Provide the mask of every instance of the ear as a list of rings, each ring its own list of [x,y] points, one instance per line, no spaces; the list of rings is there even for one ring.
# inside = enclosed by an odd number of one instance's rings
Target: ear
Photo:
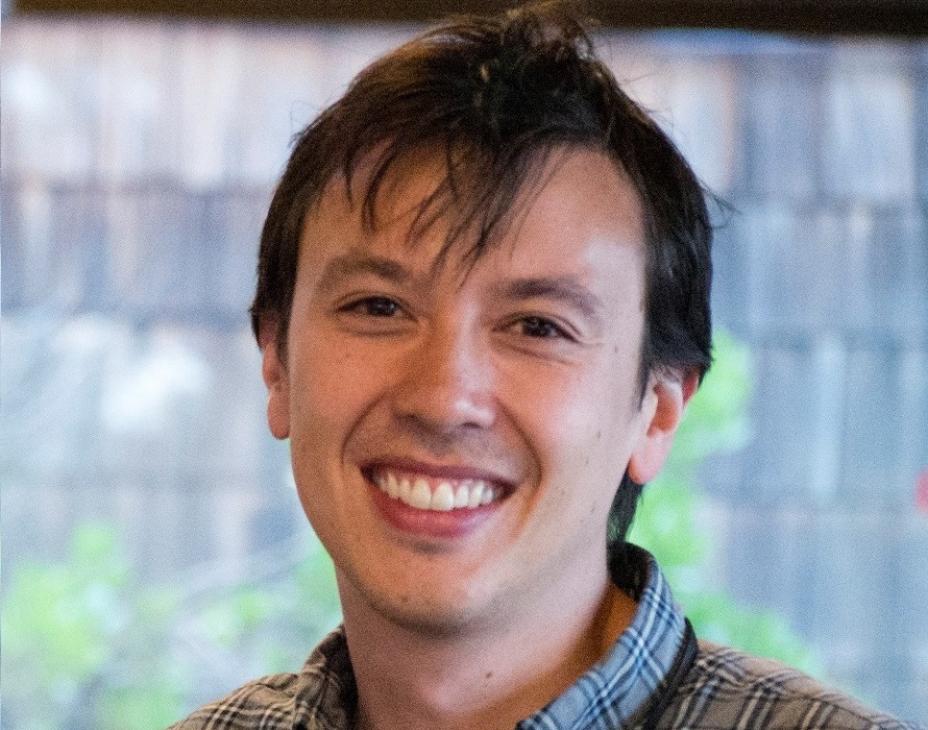
[[[290,427],[289,400],[290,394],[289,379],[286,364],[281,358],[280,348],[277,343],[276,324],[266,321],[261,324],[259,340],[262,351],[262,375],[268,391],[268,399],[267,414],[270,431],[278,439],[288,438]]]
[[[663,371],[651,373],[641,410],[646,420],[646,427],[632,453],[627,470],[628,476],[638,484],[644,484],[652,480],[664,465],[672,445],[674,436],[684,414],[686,405],[698,387],[698,374],[694,372]]]

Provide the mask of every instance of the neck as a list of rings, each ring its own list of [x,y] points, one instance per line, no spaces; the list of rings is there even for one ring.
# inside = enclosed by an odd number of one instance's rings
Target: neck
[[[340,580],[346,633],[359,694],[358,725],[365,730],[403,727],[409,729],[442,727],[451,730],[510,728],[557,697],[611,648],[619,634],[629,625],[636,607],[632,600],[613,586],[604,573],[600,582],[586,577],[580,593],[568,593],[570,600],[533,600],[534,611],[517,615],[513,621],[494,622],[494,628],[458,626],[445,632],[419,631],[414,625],[398,623],[367,605],[345,580]]]

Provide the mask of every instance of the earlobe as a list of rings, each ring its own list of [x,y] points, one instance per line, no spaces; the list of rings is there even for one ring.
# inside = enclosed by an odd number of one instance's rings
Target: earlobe
[[[696,390],[698,383],[698,374],[690,373],[681,376],[675,373],[652,374],[642,410],[647,421],[646,426],[631,456],[628,467],[628,477],[639,484],[644,484],[652,480],[659,472],[668,457],[676,431],[683,417],[686,405]]]
[[[268,399],[267,414],[270,431],[277,439],[286,439],[289,435],[289,380],[286,366],[282,359],[275,337],[262,337],[262,375],[268,390]]]

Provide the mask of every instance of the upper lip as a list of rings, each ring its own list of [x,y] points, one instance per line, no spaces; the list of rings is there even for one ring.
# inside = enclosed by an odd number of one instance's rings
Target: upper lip
[[[511,488],[515,485],[513,481],[492,471],[475,467],[463,465],[445,465],[433,464],[403,457],[384,457],[386,458],[371,459],[363,464],[362,471],[369,472],[374,470],[391,469],[398,471],[420,474],[438,479],[461,480],[482,480],[502,487]]]

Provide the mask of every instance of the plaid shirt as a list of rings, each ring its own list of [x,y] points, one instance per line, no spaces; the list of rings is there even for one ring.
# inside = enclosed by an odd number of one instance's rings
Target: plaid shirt
[[[696,661],[677,688],[658,725],[660,729],[719,730],[730,728],[795,730],[928,730],[923,726],[902,722],[874,711],[780,663],[756,658],[701,640]],[[621,634],[611,652],[550,704],[517,724],[516,730],[596,730],[641,728],[647,711],[657,701],[684,637],[684,619],[653,556],[631,545],[627,556],[633,584],[629,589],[639,606],[631,625]],[[314,651],[300,673],[268,676],[245,685],[228,696],[199,710],[168,730],[346,730],[352,727],[357,694],[342,626],[337,628]]]

